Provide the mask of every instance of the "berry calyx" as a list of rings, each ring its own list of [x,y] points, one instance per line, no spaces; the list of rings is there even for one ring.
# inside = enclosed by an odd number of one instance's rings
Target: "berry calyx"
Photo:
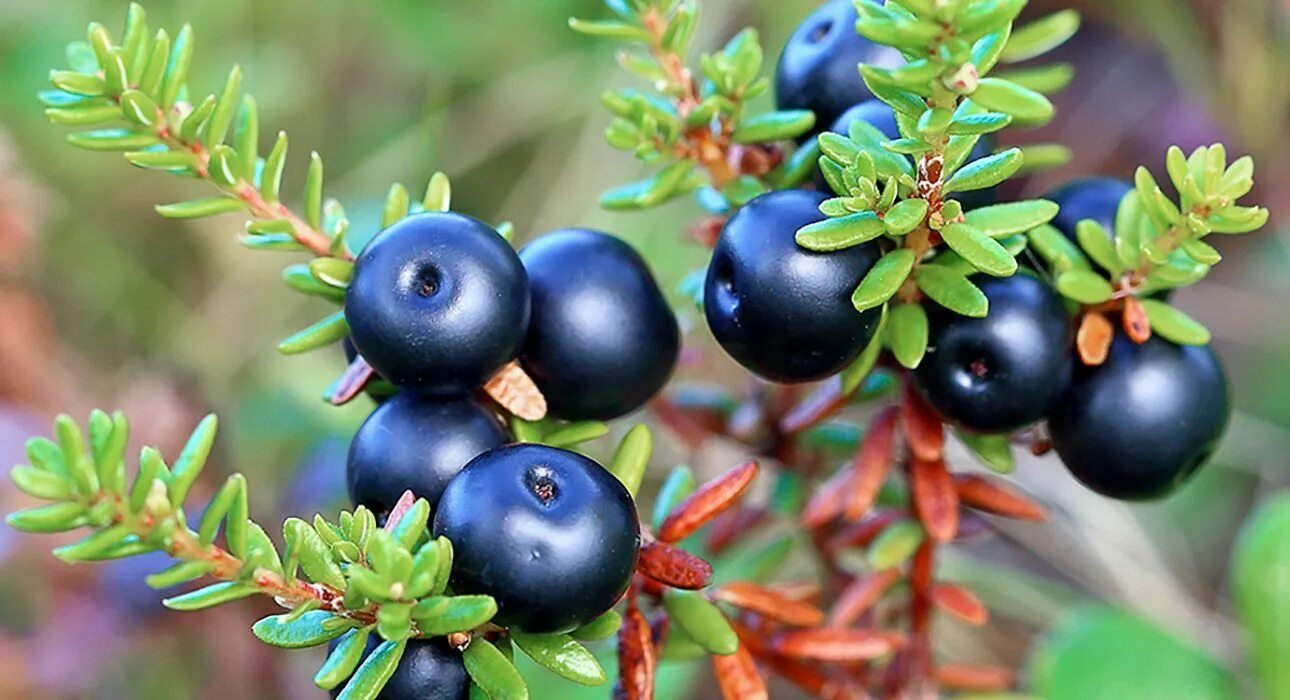
[[[532,299],[532,311],[528,334],[520,355],[521,364],[544,394],[550,415],[567,420],[610,420],[640,408],[664,386],[674,367],[681,346],[677,320],[643,259],[628,244],[606,233],[580,229],[570,229],[549,233],[528,244],[518,253],[528,273]]]
[[[1058,397],[1047,420],[1054,449],[1074,476],[1090,489],[1110,497],[1131,500],[1158,498],[1169,493],[1190,477],[1208,459],[1220,441],[1231,413],[1227,384],[1220,361],[1209,346],[1180,346],[1154,336],[1141,345],[1118,333],[1103,364],[1090,367],[1074,359],[1070,383]]]
[[[989,300],[989,314],[983,318],[969,318],[935,305],[928,305],[929,343],[927,352],[913,375],[915,386],[931,406],[948,421],[978,433],[1011,432],[1040,420],[1050,407],[1054,394],[1059,391],[1068,369],[1068,356],[1073,334],[1070,318],[1058,294],[1032,275],[1021,273],[1007,278],[976,276],[973,280]]]
[[[482,222],[460,214],[434,212],[407,217],[382,232],[359,254],[345,300],[345,315],[354,345],[377,373],[398,386],[440,396],[462,396],[483,385],[491,375],[517,355],[527,328],[530,304],[527,278],[516,254],[495,230]]]
[[[366,506],[379,516],[387,514],[407,489],[435,506],[448,484],[469,461],[484,452],[505,444],[510,439],[493,415],[471,399],[440,399],[403,391],[379,406],[360,427],[350,445],[347,467],[348,493],[353,504]]]
[[[577,453],[537,444],[519,444],[488,451],[468,464],[446,488],[434,517],[433,534],[447,537],[454,545],[455,556],[451,584],[456,592],[492,595],[499,607],[496,623],[536,633],[567,631],[593,620],[613,606],[625,592],[633,575],[640,545],[640,528],[635,504],[623,484],[599,464]]]
[[[814,112],[819,129],[834,122],[847,109],[871,96],[867,87],[857,76],[857,66],[861,63],[894,69],[904,63],[897,49],[876,44],[861,36],[854,29],[859,16],[850,0],[830,0],[805,19],[796,30],[783,49],[776,72],[775,88],[778,109],[806,109]]]
[[[852,292],[881,255],[877,244],[867,243],[827,254],[813,252],[798,246],[794,238],[799,227],[824,219],[818,208],[827,195],[804,190],[783,190],[759,196],[744,206],[727,222],[715,246],[705,282],[704,307],[708,324],[718,342],[737,362],[765,379],[782,383],[809,382],[833,375],[855,359],[876,333],[880,312],[877,308],[858,313],[851,301]]]

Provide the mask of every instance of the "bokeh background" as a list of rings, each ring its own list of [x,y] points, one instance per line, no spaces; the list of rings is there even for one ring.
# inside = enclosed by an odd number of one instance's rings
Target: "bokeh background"
[[[1249,666],[1227,594],[1229,558],[1236,529],[1251,508],[1290,483],[1290,219],[1290,3],[1285,0],[1036,0],[1031,15],[1073,5],[1086,13],[1084,31],[1059,54],[1077,65],[1078,78],[1056,101],[1060,117],[1042,130],[1004,132],[1013,143],[1060,141],[1074,149],[1074,163],[1025,182],[1028,196],[1080,173],[1128,176],[1139,162],[1162,174],[1166,146],[1189,148],[1219,140],[1256,158],[1259,180],[1252,198],[1273,210],[1273,223],[1260,235],[1219,241],[1225,260],[1205,283],[1177,294],[1178,304],[1212,328],[1234,385],[1238,415],[1214,464],[1170,501],[1129,507],[1101,499],[1077,487],[1052,459],[1023,461],[1015,479],[1053,509],[1051,523],[1012,528],[946,559],[943,575],[975,583],[997,620],[983,633],[945,624],[941,644],[960,656],[1025,668],[1039,639],[1074,610],[1098,600],[1131,612],[1208,655],[1250,693]],[[46,124],[34,95],[89,20],[120,24],[124,0],[0,0],[0,462],[20,463],[23,438],[46,432],[55,412],[121,407],[131,414],[137,439],[172,455],[203,412],[219,412],[223,427],[212,476],[242,470],[252,482],[252,511],[264,523],[342,506],[345,445],[371,404],[329,409],[318,397],[343,366],[337,350],[288,359],[272,351],[276,340],[321,316],[325,304],[289,293],[279,280],[282,254],[252,253],[236,245],[237,217],[176,223],[154,215],[152,204],[189,198],[199,191],[191,182],[131,169],[117,155],[78,152],[64,144],[64,130]],[[611,46],[569,32],[566,17],[601,15],[599,0],[151,0],[146,6],[153,26],[193,23],[198,43],[192,83],[203,92],[217,88],[231,62],[242,64],[267,130],[288,128],[296,155],[315,149],[326,154],[331,195],[344,201],[357,230],[374,230],[384,192],[394,179],[420,188],[435,169],[453,177],[456,208],[490,221],[514,221],[521,239],[569,224],[605,228],[639,246],[669,290],[705,256],[684,234],[698,210],[686,201],[649,214],[613,214],[596,206],[602,188],[640,176],[637,163],[603,144],[599,91],[629,80],[615,67]],[[141,578],[165,565],[155,558],[69,568],[47,555],[52,539],[26,538],[0,527],[0,698],[311,698],[316,655],[263,648],[246,629],[267,608],[250,601],[194,615],[165,612]],[[706,0],[697,46],[714,48],[746,24],[760,29],[769,62],[815,0]],[[696,349],[682,376],[740,382],[677,297]],[[710,445],[692,455],[665,439],[653,475],[684,459],[702,470],[722,468],[737,456],[732,445]],[[713,697],[702,668],[669,670],[665,697]],[[575,691],[536,674],[535,697],[575,697]],[[3,479],[0,512],[25,503]],[[286,179],[300,183],[304,158],[295,158]],[[814,575],[805,557],[784,575]]]

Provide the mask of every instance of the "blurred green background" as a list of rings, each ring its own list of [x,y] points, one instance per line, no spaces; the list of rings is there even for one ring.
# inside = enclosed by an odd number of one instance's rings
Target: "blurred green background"
[[[1003,528],[999,537],[948,556],[942,574],[972,583],[998,614],[984,632],[945,624],[940,642],[956,655],[1024,668],[1036,638],[1076,606],[1100,600],[1131,611],[1208,654],[1248,692],[1248,664],[1227,598],[1227,572],[1234,531],[1253,505],[1286,486],[1290,432],[1290,256],[1290,79],[1290,6],[1281,0],[1033,1],[1031,15],[1073,5],[1086,12],[1085,31],[1059,54],[1077,65],[1079,77],[1056,101],[1062,116],[1043,130],[1008,133],[1005,142],[1062,141],[1074,150],[1073,164],[1023,183],[1028,196],[1079,173],[1129,176],[1139,162],[1162,174],[1164,148],[1225,141],[1231,151],[1254,154],[1260,174],[1252,199],[1272,208],[1274,221],[1262,235],[1219,241],[1226,259],[1206,283],[1178,294],[1179,305],[1210,326],[1231,374],[1239,413],[1213,466],[1168,502],[1127,508],[1080,490],[1051,459],[1023,462],[1016,480],[1054,509],[1050,524]],[[201,191],[195,183],[132,169],[116,155],[78,152],[65,145],[63,129],[47,125],[34,96],[90,19],[118,27],[125,0],[0,0],[0,461],[20,463],[22,439],[44,431],[54,412],[121,407],[132,415],[137,440],[173,453],[201,414],[216,410],[225,421],[216,471],[242,470],[252,480],[253,510],[262,522],[341,505],[345,444],[371,404],[331,410],[318,397],[343,366],[337,351],[287,359],[271,349],[278,339],[321,316],[326,305],[289,293],[278,279],[284,256],[248,252],[235,243],[241,220],[164,221],[151,205],[190,198]],[[198,47],[191,81],[195,91],[214,91],[233,62],[244,66],[244,88],[257,96],[265,130],[289,129],[294,153],[286,180],[299,184],[310,148],[326,155],[330,194],[344,201],[357,231],[374,229],[385,190],[394,179],[419,189],[436,169],[453,177],[455,207],[486,220],[515,222],[521,240],[564,225],[600,227],[624,236],[643,251],[669,290],[705,256],[684,234],[698,210],[687,201],[647,214],[611,214],[596,206],[601,189],[640,175],[636,163],[603,144],[599,91],[627,81],[613,62],[613,47],[569,32],[566,17],[602,15],[599,0],[222,0],[218,2],[155,0],[146,4],[152,26],[194,24]],[[163,567],[157,560],[72,568],[49,557],[50,539],[19,538],[0,530],[0,698],[313,698],[314,655],[267,650],[246,629],[266,608],[250,602],[189,616],[163,612],[142,576]],[[746,24],[759,28],[770,64],[793,27],[816,6],[809,0],[707,0],[697,45],[714,48]],[[691,335],[697,359],[682,374],[738,380],[698,327]],[[653,474],[684,458],[702,469],[726,467],[734,448],[722,444],[693,455],[665,444]],[[713,697],[702,670],[669,673],[667,697]],[[572,696],[572,687],[544,683],[535,697]],[[23,502],[4,482],[0,509],[8,513]],[[813,576],[805,559],[786,578]]]

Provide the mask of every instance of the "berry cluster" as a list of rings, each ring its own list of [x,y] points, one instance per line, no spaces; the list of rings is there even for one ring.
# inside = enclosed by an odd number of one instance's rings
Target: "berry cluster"
[[[755,31],[745,29],[692,70],[684,61],[697,22],[698,0],[606,0],[613,20],[571,20],[574,30],[636,44],[618,60],[660,92],[608,91],[608,142],[658,170],[601,197],[607,209],[645,209],[692,193],[707,212],[693,238],[712,247],[711,261],[687,281],[719,346],[761,381],[743,402],[659,395],[679,359],[680,327],[643,260],[625,243],[599,231],[561,229],[513,251],[506,230],[451,211],[448,181],[439,173],[416,205],[401,184],[390,188],[379,233],[355,256],[340,203],[323,199],[322,159],[312,156],[299,215],[280,201],[287,135],[261,156],[254,99],[236,100],[242,73],[234,68],[222,92],[188,104],[191,29],[150,39],[142,9],[132,5],[120,45],[98,24],[68,50],[73,69],[51,74],[56,89],[42,95],[53,121],[101,129],[72,135],[76,146],[121,151],[136,166],[188,175],[214,186],[217,196],[157,208],[179,219],[244,211],[247,247],[314,254],[283,272],[291,288],[344,307],[278,345],[291,354],[343,341],[348,367],[326,396],[338,405],[366,392],[379,404],[352,438],[346,471],[353,512],[284,523],[282,552],[249,514],[246,479],[233,473],[190,528],[184,504],[211,450],[216,420],[204,420],[172,466],[149,448],[127,486],[125,416],[93,413],[87,438],[70,418],[59,418],[56,441],[34,438],[13,481],[46,504],[10,515],[9,524],[29,532],[95,531],[55,553],[67,561],[94,561],[164,551],[179,563],[147,580],[161,590],[209,576],[219,582],[166,599],[167,607],[194,611],[254,594],[270,595],[289,611],[255,623],[257,638],[285,648],[332,645],[314,683],[344,698],[528,698],[528,689],[508,657],[516,646],[539,664],[577,683],[604,683],[604,670],[580,641],[617,636],[618,697],[651,698],[659,659],[708,653],[725,698],[764,698],[770,670],[817,697],[928,697],[941,689],[1006,690],[1010,671],[944,662],[933,653],[933,611],[983,625],[989,612],[969,590],[936,578],[937,548],[985,526],[981,514],[1042,521],[1044,508],[992,477],[950,472],[946,449],[947,428],[995,472],[1011,470],[1013,442],[1055,452],[1084,485],[1115,498],[1164,496],[1207,461],[1231,413],[1225,378],[1205,328],[1168,303],[1171,290],[1198,282],[1221,257],[1205,236],[1253,232],[1267,222],[1267,210],[1236,204],[1254,185],[1251,159],[1229,161],[1221,144],[1166,156],[1172,199],[1142,167],[1130,182],[1104,178],[1072,181],[1041,199],[997,203],[997,185],[1061,151],[998,147],[995,131],[1049,121],[1064,71],[994,68],[1031,61],[1071,37],[1079,18],[1067,11],[1013,29],[1025,0],[829,0],[800,26],[782,53],[775,81],[760,75],[764,56]],[[692,445],[723,434],[776,464],[768,504],[738,505],[760,468],[751,460],[700,486],[684,465],[664,481],[648,528],[633,501],[651,451],[648,428],[627,432],[608,470],[572,448],[652,401],[657,418]],[[697,534],[716,555],[776,514],[794,517],[807,537],[782,536],[715,586],[713,565],[679,547]],[[762,584],[800,539],[808,539],[829,584]],[[867,400],[884,400],[865,428],[833,418]],[[774,86],[778,109],[749,116],[747,106]],[[822,479],[841,448],[848,462]]]
[[[994,271],[977,265],[966,280],[978,289],[988,314],[966,313],[936,299],[931,291],[895,294],[900,301],[921,306],[925,347],[914,362],[904,362],[919,393],[945,422],[977,434],[1009,434],[1045,422],[1053,447],[1080,482],[1105,495],[1133,499],[1158,497],[1180,484],[1204,462],[1220,440],[1230,412],[1225,379],[1216,355],[1206,346],[1118,333],[1105,356],[1092,363],[1075,349],[1080,310],[1054,288],[1054,270],[1043,258],[1027,254],[1022,272],[1012,275],[1016,262]],[[702,295],[707,322],[719,344],[746,369],[774,383],[813,382],[836,374],[854,363],[880,332],[880,305],[860,305],[855,298],[878,262],[902,247],[900,239],[877,224],[873,235],[858,234],[839,244],[814,245],[802,237],[835,214],[839,202],[854,211],[855,187],[846,182],[828,182],[820,170],[814,176],[814,190],[783,190],[758,196],[732,214],[717,238]],[[904,63],[897,51],[851,31],[860,19],[852,1],[833,0],[805,19],[783,51],[775,86],[780,109],[812,109],[838,140],[855,133],[858,122],[873,128],[886,144],[903,144],[926,134],[925,125],[899,124],[898,113],[854,79],[856,65],[895,69]],[[1050,226],[1079,248],[1078,226],[1097,226],[1112,246],[1125,247],[1115,236],[1116,213],[1127,196],[1137,197],[1135,184],[1109,177],[1070,181],[1040,201],[1052,205]],[[947,227],[990,209],[991,187],[954,195],[953,215],[935,223],[933,234],[960,252]],[[1132,289],[1116,297],[1164,299],[1172,284],[1152,290]],[[994,147],[988,136],[975,142],[966,160],[988,158]],[[947,199],[931,203],[946,211]]]
[[[494,408],[473,396],[507,364],[517,359],[546,399],[549,416],[569,420],[609,420],[641,408],[668,380],[680,349],[677,322],[643,260],[628,245],[606,233],[569,229],[544,235],[516,253],[492,227],[462,214],[433,212],[411,215],[377,235],[357,257],[344,304],[356,357],[400,390],[372,413],[355,434],[347,461],[350,500],[385,518],[407,490],[428,501],[435,512],[431,532],[452,542],[456,553],[450,586],[458,593],[490,595],[498,605],[494,623],[530,633],[567,632],[592,621],[620,600],[635,571],[641,535],[634,501],[622,484],[599,464],[575,452],[539,444],[517,444]],[[427,640],[408,653],[381,697],[465,697],[469,684],[459,657],[437,640]],[[439,667],[453,662],[459,670],[443,672]]]

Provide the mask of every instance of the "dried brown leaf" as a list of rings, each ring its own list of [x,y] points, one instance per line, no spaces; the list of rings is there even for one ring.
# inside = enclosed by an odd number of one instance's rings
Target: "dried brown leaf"
[[[520,366],[517,362],[513,361],[502,368],[485,384],[484,390],[498,405],[519,418],[530,421],[542,420],[546,415],[547,407],[545,398],[534,382]]]
[[[654,691],[654,681],[656,666],[656,655],[650,625],[641,611],[633,606],[629,606],[618,634],[618,651],[620,674],[620,687],[623,697],[627,700],[652,700]]]
[[[1146,342],[1152,335],[1152,328],[1144,306],[1138,298],[1130,296],[1124,299],[1124,307],[1122,315],[1122,325],[1125,332],[1135,343],[1141,344]]]

